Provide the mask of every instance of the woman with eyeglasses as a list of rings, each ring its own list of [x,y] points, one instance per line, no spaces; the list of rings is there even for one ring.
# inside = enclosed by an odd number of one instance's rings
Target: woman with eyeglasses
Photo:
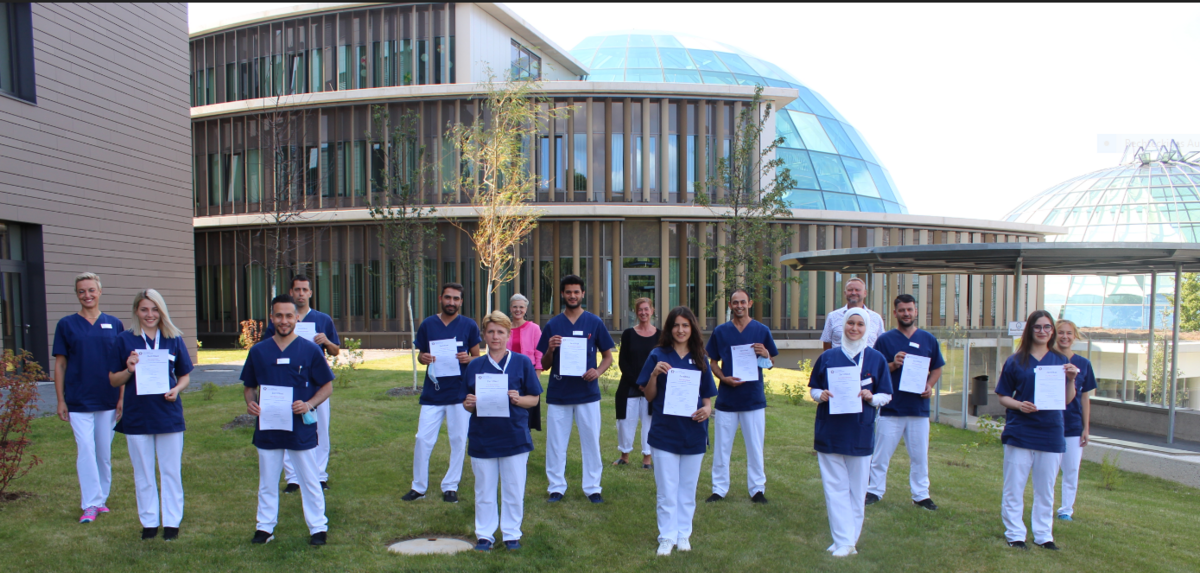
[[[1036,310],[1028,317],[1018,349],[1005,363],[995,390],[1000,402],[1006,409],[1006,424],[1001,437],[1004,448],[1002,514],[1008,546],[1026,550],[1026,529],[1023,519],[1025,486],[1032,473],[1034,496],[1031,520],[1035,543],[1044,549],[1059,550],[1052,537],[1054,486],[1065,447],[1063,410],[1040,410],[1035,403],[1038,368],[1062,368],[1065,373],[1065,404],[1071,403],[1076,393],[1075,379],[1080,369],[1054,347],[1055,319],[1045,310]]]

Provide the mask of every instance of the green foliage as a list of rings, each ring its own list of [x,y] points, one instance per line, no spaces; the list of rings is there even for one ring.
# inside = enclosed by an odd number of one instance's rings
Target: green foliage
[[[201,388],[201,397],[206,401],[212,401],[218,391],[219,387],[213,382],[204,382]]]
[[[1200,331],[1200,273],[1183,273],[1180,287],[1181,299],[1180,329],[1184,332]],[[1171,301],[1170,306],[1174,305],[1173,297],[1168,297]]]
[[[693,241],[703,252],[702,257],[718,259],[718,296],[725,297],[737,288],[746,288],[752,300],[762,298],[775,281],[799,283],[799,274],[784,278],[778,265],[774,264],[773,256],[791,250],[791,231],[776,223],[792,215],[786,196],[796,183],[782,159],[774,155],[776,150],[785,140],[777,137],[764,148],[760,148],[764,130],[773,106],[762,98],[762,86],[758,86],[752,101],[743,106],[732,134],[730,157],[718,158],[714,175],[706,181],[697,181],[695,188],[696,203],[706,207],[719,219],[726,234],[725,245],[710,246],[707,241]]]
[[[26,449],[32,444],[28,438],[30,424],[37,412],[38,382],[46,377],[40,365],[28,351],[21,350],[18,354],[7,348],[0,357],[0,440],[0,499],[12,482],[26,474],[42,462],[37,455],[30,455],[26,461]]]
[[[1156,397],[1160,402],[1165,393],[1165,389],[1170,383],[1170,341],[1173,337],[1172,326],[1155,330],[1154,356],[1149,360],[1148,367],[1141,371],[1141,379],[1134,382],[1137,390],[1145,394],[1149,388],[1150,397]],[[1160,310],[1156,325],[1172,325],[1168,319],[1173,311],[1173,300],[1167,307]],[[1186,385],[1178,384],[1176,391],[1177,404],[1183,403],[1188,397],[1188,391]],[[1178,379],[1182,381],[1184,374],[1183,370],[1176,369]],[[1186,315],[1181,309],[1181,318]]]
[[[981,438],[982,445],[987,446],[1000,443],[1001,435],[1004,425],[1001,421],[988,417],[980,416],[977,421],[977,425]]]
[[[261,339],[262,334],[265,329],[262,322],[255,320],[245,320],[240,323],[240,332],[238,340],[239,347],[243,349],[248,350]]]
[[[808,359],[804,359],[798,362],[801,377],[806,381],[802,383],[798,381],[794,383],[783,382],[781,385],[782,392],[788,403],[792,405],[799,405],[806,400],[810,400],[809,395],[810,390],[807,381],[811,375],[812,367],[812,361]]]
[[[340,347],[341,351],[338,355],[327,358],[335,375],[335,388],[340,389],[351,388],[358,375],[358,367],[362,364],[364,353],[361,347],[361,339],[344,338]]]
[[[948,464],[963,467],[970,467],[968,460],[975,452],[979,450],[980,443],[976,442],[968,442],[966,443],[960,444],[956,450],[959,456],[959,460],[951,460],[947,462]]]
[[[1122,485],[1123,479],[1119,465],[1119,454],[1115,454],[1111,460],[1106,452],[1102,458],[1101,469],[1101,484],[1107,490],[1114,490]]]

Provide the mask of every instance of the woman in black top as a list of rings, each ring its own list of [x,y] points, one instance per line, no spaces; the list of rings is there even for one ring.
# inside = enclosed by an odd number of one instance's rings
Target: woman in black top
[[[651,351],[658,343],[659,331],[651,322],[653,314],[653,303],[648,297],[634,300],[635,310],[639,322],[636,326],[625,330],[622,335],[619,356],[619,365],[622,375],[615,397],[618,438],[618,446],[621,456],[612,465],[625,465],[633,448],[634,436],[637,432],[639,419],[641,422],[641,444],[643,456],[642,468],[651,469],[651,450],[647,442],[651,421],[648,405],[641,389],[637,384],[637,379]]]

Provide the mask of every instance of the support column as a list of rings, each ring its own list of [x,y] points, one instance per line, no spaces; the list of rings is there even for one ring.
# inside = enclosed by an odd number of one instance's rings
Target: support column
[[[614,298],[612,302],[613,312],[613,330],[623,330],[622,320],[623,309],[620,305],[623,298],[620,294],[624,292],[625,286],[622,282],[623,278],[622,273],[623,268],[621,222],[616,220],[612,224],[612,255],[611,276],[613,289],[610,295]]]
[[[918,328],[928,328],[930,323],[926,313],[930,307],[929,275],[922,274],[917,277],[918,286],[917,289],[917,296]],[[919,230],[918,237],[920,244],[925,245],[929,244],[929,230]]]
[[[716,228],[718,250],[717,263],[716,308],[716,324],[721,324],[725,321],[726,311],[726,302],[729,294],[724,292],[725,274],[725,267],[723,263],[724,258],[720,247],[726,246],[726,241],[725,226],[719,222],[714,224]]]
[[[593,98],[590,97],[585,100],[585,127],[584,131],[586,135],[585,156],[586,187],[585,191],[586,195],[585,202],[595,202],[594,186],[594,182],[596,174],[594,173],[592,159],[594,155],[593,128],[592,124],[593,112]]]
[[[840,307],[842,300],[841,293],[835,292],[835,273],[827,271],[825,279],[826,295],[825,315],[827,316],[832,311]],[[831,225],[825,225],[825,250],[835,249],[835,228]]]
[[[533,228],[532,237],[532,256],[530,257],[531,275],[531,289],[530,298],[532,307],[528,313],[535,324],[541,325],[541,273],[540,246],[541,224]]]
[[[559,286],[561,278],[561,266],[560,262],[561,254],[561,224],[555,221],[553,224],[552,249],[552,263],[551,265],[553,282],[551,286],[551,308],[550,313],[551,317],[559,313],[561,308],[560,291]]]
[[[660,254],[661,258],[660,273],[660,287],[659,292],[656,292],[656,302],[658,309],[658,315],[661,320],[665,320],[668,312],[669,296],[669,261],[670,257],[669,252],[669,223],[665,221],[660,221]]]
[[[798,280],[794,280],[789,283],[788,287],[791,311],[790,314],[790,330],[800,330],[800,300],[801,284]],[[792,252],[800,252],[800,238],[801,227],[797,224],[791,224],[789,227],[792,237]],[[799,275],[799,271],[789,271],[790,275]]]
[[[660,203],[668,203],[671,190],[669,184],[669,172],[670,168],[668,151],[670,102],[669,98],[662,98],[660,102],[660,122],[657,149],[658,154],[657,169],[658,188],[660,193]]]
[[[808,291],[807,300],[807,327],[811,330],[817,328],[818,278],[818,273],[815,271],[807,271],[806,279],[806,283]],[[808,250],[813,251],[817,250],[817,225],[808,223],[807,228]]]
[[[572,222],[572,274],[579,276],[580,274],[580,221],[576,220]]]
[[[650,203],[650,163],[651,158],[650,149],[650,98],[644,98],[641,105],[642,117],[642,128],[641,132],[642,142],[642,167],[641,171],[642,187],[641,195],[643,203]],[[667,277],[663,276],[663,284],[666,284]],[[661,315],[665,320],[665,313]],[[664,257],[664,266],[666,260]]]
[[[564,152],[564,175],[565,179],[562,183],[564,191],[564,202],[575,202],[574,191],[574,175],[575,171],[574,158],[574,135],[576,120],[576,109],[573,98],[568,98],[566,103],[568,112],[566,116],[566,126]]]
[[[882,308],[882,301],[885,296],[885,292],[882,284],[882,275],[878,273],[873,273],[867,279],[868,285],[871,287],[865,300],[871,309],[877,309]],[[885,229],[882,227],[875,227],[874,232],[874,238],[872,246],[879,247],[884,246],[884,237]]]
[[[707,297],[706,280],[708,269],[705,248],[700,248],[698,251],[698,261],[697,300],[698,304],[697,313],[699,325],[702,331],[707,329]],[[707,248],[708,245],[707,238],[708,222],[697,222],[697,237],[700,244]]]
[[[784,309],[781,277],[783,272],[780,261],[780,252],[776,249],[772,249],[772,264],[775,269],[775,279],[772,283],[772,289],[771,302],[772,306],[770,323],[773,330],[778,330],[783,328],[783,313]],[[779,224],[773,224],[775,228],[779,229]]]
[[[602,266],[602,257],[600,235],[601,222],[593,221],[591,227],[592,241],[590,263],[591,287],[592,293],[589,298],[594,302],[590,306],[594,308],[593,313],[602,318],[606,307],[604,294],[601,288],[603,271]]]
[[[679,305],[690,307],[690,297],[688,293],[688,277],[689,279],[688,256],[689,252],[688,245],[688,233],[690,224],[685,222],[676,223],[677,233],[677,250],[679,261],[679,280],[678,284],[679,294]]]

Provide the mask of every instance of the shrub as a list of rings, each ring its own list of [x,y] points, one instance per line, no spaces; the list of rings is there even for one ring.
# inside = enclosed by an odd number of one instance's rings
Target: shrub
[[[201,394],[203,399],[207,401],[213,400],[219,388],[214,382],[204,382],[201,388]]]
[[[965,467],[969,467],[968,459],[981,445],[977,442],[968,442],[960,445],[957,449],[960,459],[946,462],[950,465]]]
[[[1102,459],[1101,468],[1101,483],[1104,488],[1108,490],[1113,490],[1117,488],[1122,484],[1123,480],[1119,466],[1119,454],[1114,455],[1111,461],[1108,453],[1105,453]]]
[[[30,422],[36,414],[37,383],[46,377],[40,366],[29,352],[23,350],[17,355],[11,350],[5,350],[0,362],[0,389],[5,395],[0,405],[0,495],[4,494],[11,482],[25,475],[42,460],[32,454],[25,460],[25,450],[31,443],[27,436]]]
[[[264,328],[262,322],[255,320],[245,320],[240,323],[241,332],[239,336],[238,343],[241,348],[248,350],[261,339]]]
[[[344,338],[341,342],[341,351],[338,356],[329,357],[330,366],[335,375],[335,388],[350,388],[356,376],[357,367],[363,362],[363,351],[361,347],[361,339]]]
[[[806,381],[805,383],[798,382],[794,384],[782,383],[782,391],[789,404],[794,405],[799,405],[804,401],[809,394],[809,389],[807,382],[811,374],[812,368],[812,360],[805,359],[798,362],[800,374]]]
[[[1004,424],[998,420],[988,417],[980,417],[977,422],[977,426],[982,437],[981,439],[982,445],[986,446],[999,443]]]

